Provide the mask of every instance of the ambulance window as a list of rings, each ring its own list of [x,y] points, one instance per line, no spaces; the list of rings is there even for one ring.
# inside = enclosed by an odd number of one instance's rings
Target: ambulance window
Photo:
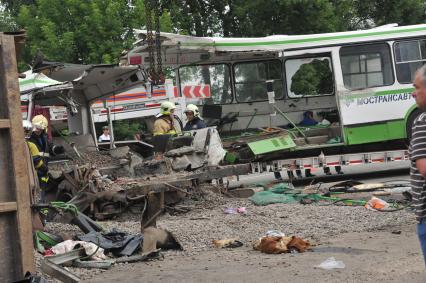
[[[207,104],[226,104],[232,102],[232,97],[229,66],[225,64],[216,64],[212,65],[207,65],[185,66],[179,68],[180,88],[182,96],[186,97],[187,103],[193,103],[198,105]]]
[[[244,102],[263,101],[268,100],[266,85],[266,80],[275,80],[273,85],[276,99],[279,99],[283,97],[282,67],[280,60],[272,60],[270,61],[247,62],[234,64],[235,85],[236,98],[238,102]]]
[[[309,57],[290,59],[286,60],[285,64],[287,85],[288,94],[290,98],[298,98],[306,96],[315,96],[330,95],[334,94],[334,82],[331,64],[331,58],[327,56],[328,57]]]
[[[354,46],[342,47],[340,51],[340,56],[344,85],[347,89],[359,89],[373,87],[384,86],[393,84],[394,80],[392,69],[392,65],[389,47],[386,43],[380,44],[360,45]]]
[[[412,83],[416,70],[426,63],[426,40],[411,40],[409,41],[405,41],[395,42],[394,47],[394,53],[396,66],[396,70],[397,78],[400,83]]]

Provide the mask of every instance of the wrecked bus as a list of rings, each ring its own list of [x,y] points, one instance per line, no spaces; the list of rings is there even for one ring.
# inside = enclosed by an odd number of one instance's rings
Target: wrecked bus
[[[273,168],[307,168],[319,166],[335,166],[371,162],[382,162],[407,159],[405,140],[410,137],[411,123],[419,112],[411,95],[414,72],[426,61],[426,25],[399,26],[392,24],[367,30],[309,35],[275,35],[262,38],[203,38],[163,33],[161,47],[163,65],[173,68],[176,73],[176,84],[180,96],[198,105],[207,124],[218,126],[222,137],[230,152],[234,153],[233,160],[248,161],[268,161]],[[146,31],[137,30],[140,39],[124,57],[130,65],[135,64],[148,67],[150,60],[145,40]],[[192,93],[182,93],[184,88],[193,85],[208,85],[211,94],[208,98]],[[308,115],[315,125],[303,125],[304,116]],[[258,170],[265,169],[264,163]]]

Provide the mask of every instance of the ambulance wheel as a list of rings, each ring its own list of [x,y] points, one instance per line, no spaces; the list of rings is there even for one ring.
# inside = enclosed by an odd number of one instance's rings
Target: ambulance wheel
[[[407,120],[406,127],[406,139],[408,144],[411,139],[412,133],[412,125],[417,117],[423,112],[419,109],[415,109],[410,115]]]

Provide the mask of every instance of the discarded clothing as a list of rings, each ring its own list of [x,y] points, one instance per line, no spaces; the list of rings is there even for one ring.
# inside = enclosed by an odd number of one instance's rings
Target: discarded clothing
[[[254,249],[257,250],[261,251],[263,253],[272,254],[276,254],[285,253],[289,251],[287,246],[293,238],[289,237],[266,237],[268,236],[260,238],[258,241],[257,240],[253,246]]]
[[[298,124],[301,126],[313,126],[318,124],[318,123],[313,117],[313,112],[311,111],[305,111],[303,114],[303,120]]]
[[[273,254],[277,254],[290,252],[294,250],[298,252],[304,252],[311,247],[310,243],[300,238],[294,236],[290,237],[278,237],[264,236],[259,239],[254,243],[253,248],[262,252],[262,253]]]
[[[114,229],[108,233],[102,233],[93,231],[87,234],[76,237],[80,240],[94,243],[98,245],[107,251],[111,251],[114,255],[119,256],[129,256],[136,252],[140,247],[140,245],[143,240],[143,235],[128,235],[125,233]]]
[[[51,248],[52,252],[55,254],[63,254],[71,251],[78,245],[82,246],[85,250],[86,255],[91,255],[91,259],[96,260],[104,260],[108,258],[104,253],[104,249],[100,248],[96,244],[84,241],[79,241],[67,240],[65,241],[60,243]]]

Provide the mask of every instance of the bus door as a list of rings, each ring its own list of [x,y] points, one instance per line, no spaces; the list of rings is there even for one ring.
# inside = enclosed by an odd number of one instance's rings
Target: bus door
[[[338,58],[338,47],[329,47],[325,48],[320,48],[291,51],[284,51],[283,64],[284,65],[286,98],[282,104],[278,104],[280,108],[296,125],[316,128],[316,130],[307,132],[307,135],[323,136],[315,143],[339,143],[343,142],[339,109],[336,97],[336,58]]]
[[[411,129],[411,122],[414,116],[408,114],[414,108],[415,102],[411,95],[412,89],[411,83],[416,69],[426,61],[424,41],[412,39],[408,40],[403,39],[392,42],[368,42],[342,46],[339,51],[339,56],[341,68],[341,79],[338,83],[339,103],[342,115],[341,120],[345,130],[346,143],[350,145],[361,144],[403,139],[408,135],[407,129]],[[395,59],[395,70],[393,65]],[[394,50],[392,55],[392,46]]]

